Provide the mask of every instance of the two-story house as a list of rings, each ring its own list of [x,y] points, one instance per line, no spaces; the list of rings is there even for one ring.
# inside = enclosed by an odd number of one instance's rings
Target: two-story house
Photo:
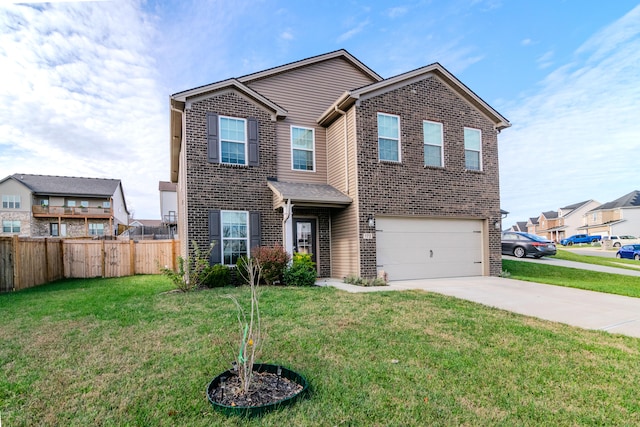
[[[1,235],[21,235],[33,237],[48,236],[73,237],[115,235],[126,228],[129,214],[120,180],[22,174],[13,174],[0,181],[0,192],[2,199],[0,210],[0,219],[2,223]]]
[[[215,241],[211,262],[232,265],[255,246],[281,244],[290,252],[305,252],[313,255],[321,277],[374,276],[385,273],[390,280],[477,275],[497,275],[501,272],[500,217],[497,134],[510,123],[437,62],[385,80],[345,50],[339,50],[236,78],[232,78],[174,94],[170,97],[171,181],[178,184],[178,227],[184,254],[192,250],[192,240],[202,248]]]
[[[587,212],[583,215],[584,225],[578,228],[583,232],[592,235],[632,235],[636,236],[640,235],[640,191],[635,190],[613,201],[605,203]]]

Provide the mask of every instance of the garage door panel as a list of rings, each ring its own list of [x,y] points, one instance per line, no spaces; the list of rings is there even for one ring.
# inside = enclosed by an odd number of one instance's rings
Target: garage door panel
[[[390,280],[400,280],[426,278],[472,276],[482,274],[482,220],[457,220],[413,218],[376,218],[377,258],[378,268],[386,272]]]

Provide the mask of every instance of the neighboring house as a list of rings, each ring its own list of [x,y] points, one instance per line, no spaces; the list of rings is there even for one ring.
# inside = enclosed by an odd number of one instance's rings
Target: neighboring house
[[[512,225],[507,231],[522,232],[528,232],[527,226],[527,222],[523,221],[519,221],[515,223],[517,224]]]
[[[177,214],[177,184],[160,180],[159,185],[160,201],[161,219],[162,225],[170,229],[173,235],[177,235],[177,221],[178,223]]]
[[[601,204],[595,200],[592,199],[566,206],[559,209],[558,213],[562,220],[562,228],[558,234],[558,241],[575,234],[580,234],[585,232],[579,228],[585,224],[584,214],[589,211],[598,207]]]
[[[640,235],[640,191],[635,190],[613,201],[601,205],[585,213],[583,217],[586,224],[578,228],[584,233],[592,235],[632,235],[636,236]]]
[[[270,69],[173,94],[170,99],[171,121],[171,181],[178,184],[178,225],[183,254],[193,251],[192,240],[202,248],[216,242],[210,262],[231,265],[257,245],[283,245],[288,252],[312,253],[321,277],[373,277],[384,272],[390,280],[501,274],[500,211],[497,134],[511,124],[438,63],[384,79],[343,49]]]
[[[557,211],[548,211],[540,214],[538,220],[537,235],[544,237],[550,240],[558,241],[557,236],[559,232],[562,228],[562,220],[559,216]]]
[[[127,226],[129,213],[126,206],[124,194],[120,180],[21,174],[15,174],[0,180],[0,192],[2,199],[0,214],[2,222],[2,235],[15,234],[34,237],[48,236],[75,237],[113,235],[123,231]]]
[[[534,217],[529,218],[529,219],[526,224],[527,232],[531,234],[537,235],[537,234],[539,230],[539,225],[538,220],[539,222],[539,217],[534,218]]]

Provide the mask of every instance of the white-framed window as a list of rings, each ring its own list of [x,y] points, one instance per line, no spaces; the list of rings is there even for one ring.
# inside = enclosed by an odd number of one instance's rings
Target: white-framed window
[[[482,154],[481,149],[482,143],[481,132],[479,129],[467,128],[465,126],[464,131],[465,159],[465,168],[468,170],[475,170],[479,171],[482,170]]]
[[[240,257],[244,255],[248,257],[249,239],[249,231],[248,227],[249,221],[249,215],[247,211],[221,211],[221,225],[222,231],[221,235],[223,256],[223,264],[228,265],[235,265]]]
[[[378,135],[378,152],[380,161],[401,162],[400,135],[399,129],[400,125],[400,120],[399,116],[381,113],[377,113]]]
[[[2,223],[2,229],[3,233],[18,233],[20,232],[21,222],[18,220],[3,220]]]
[[[309,171],[315,171],[315,132],[313,128],[308,128],[291,126],[291,138],[292,160],[292,170]]]
[[[87,208],[89,206],[89,202],[87,201],[82,201],[81,200],[80,205],[83,208]]]
[[[76,205],[76,201],[74,200],[68,200],[67,202],[67,206],[70,207],[75,207]]]
[[[2,208],[5,209],[20,209],[21,204],[20,197],[19,195],[3,195],[2,198]]]
[[[104,224],[100,223],[89,223],[89,234],[92,235],[104,235]]]
[[[247,140],[246,121],[245,119],[220,116],[219,119],[220,141],[220,158],[222,163],[243,165],[247,165]]]
[[[102,203],[102,207],[106,209],[110,208],[111,206],[111,202],[109,201],[103,201]]]
[[[424,151],[424,166],[440,167],[444,167],[443,138],[443,127],[442,123],[434,122],[425,120],[423,123]]]

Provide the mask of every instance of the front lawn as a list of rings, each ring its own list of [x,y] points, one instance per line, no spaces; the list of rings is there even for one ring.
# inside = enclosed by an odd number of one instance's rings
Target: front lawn
[[[585,263],[620,268],[638,271],[640,264],[637,260],[623,259],[619,259],[611,257],[587,255],[581,254],[575,251],[566,250],[562,249],[558,249],[557,253],[554,257],[559,259]]]
[[[502,259],[503,271],[509,272],[510,278],[521,280],[576,288],[633,297],[640,297],[640,277],[617,274],[613,274],[580,269],[555,266],[539,263]],[[600,258],[596,257],[582,256],[581,258]]]
[[[307,376],[313,390],[310,398],[256,420],[229,419],[213,411],[205,396],[205,388],[212,377],[227,369],[236,349],[232,337],[237,328],[234,306],[223,294],[231,294],[242,300],[249,291],[245,288],[228,288],[189,293],[164,293],[172,287],[162,276],[137,276],[126,278],[65,281],[22,292],[0,295],[0,416],[4,426],[58,425],[71,426],[173,425],[180,426],[274,426],[573,425],[639,425],[640,340],[529,318],[449,297],[417,291],[350,294],[330,288],[263,288],[261,303],[263,323],[267,330],[263,361],[283,364]]]

